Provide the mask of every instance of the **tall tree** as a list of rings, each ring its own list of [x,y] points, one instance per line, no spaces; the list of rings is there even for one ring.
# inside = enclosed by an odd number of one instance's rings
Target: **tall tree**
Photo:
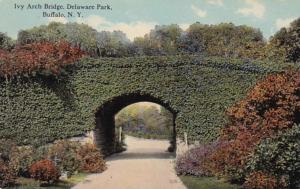
[[[282,28],[272,37],[271,38],[270,43],[276,47],[277,48],[283,47],[286,51],[286,57],[288,61],[296,62],[300,62],[300,16],[299,18],[293,21],[290,25],[290,27],[286,27]]]
[[[5,50],[9,50],[13,49],[15,45],[15,41],[11,39],[11,38],[7,36],[7,34],[0,32],[0,49]]]

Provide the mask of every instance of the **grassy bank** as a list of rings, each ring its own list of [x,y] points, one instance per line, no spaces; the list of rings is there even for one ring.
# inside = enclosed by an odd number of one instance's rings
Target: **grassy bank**
[[[238,189],[242,188],[240,186],[231,184],[213,177],[202,177],[186,176],[182,176],[180,177],[182,181],[187,188],[188,189]]]
[[[37,181],[33,179],[25,178],[18,178],[16,186],[4,188],[7,189],[69,189],[71,188],[80,182],[83,181],[88,174],[83,173],[79,173],[66,180],[59,181],[59,182],[50,186],[40,186],[40,182]]]

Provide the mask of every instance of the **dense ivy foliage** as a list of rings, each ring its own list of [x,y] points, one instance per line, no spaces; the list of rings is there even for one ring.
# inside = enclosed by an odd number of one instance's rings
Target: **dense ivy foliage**
[[[65,74],[58,77],[37,75],[33,77],[18,77],[8,81],[3,78],[0,82],[0,137],[15,139],[19,144],[33,144],[40,145],[57,139],[79,135],[95,128],[95,114],[103,104],[113,101],[117,97],[134,94],[147,95],[157,99],[176,114],[176,129],[178,137],[182,137],[184,132],[188,133],[189,141],[199,140],[203,144],[215,139],[219,133],[219,129],[226,121],[224,114],[225,110],[234,103],[242,98],[250,87],[259,79],[269,72],[280,70],[282,68],[270,68],[262,63],[246,63],[235,59],[206,58],[195,56],[171,56],[167,57],[151,57],[103,59],[98,60],[89,58],[85,58],[73,65],[65,66]]]

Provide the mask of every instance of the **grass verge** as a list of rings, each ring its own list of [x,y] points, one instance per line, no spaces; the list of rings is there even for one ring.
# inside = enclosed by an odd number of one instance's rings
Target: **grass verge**
[[[15,186],[4,188],[7,189],[69,189],[71,188],[80,182],[83,181],[88,174],[83,173],[79,173],[75,175],[74,175],[70,178],[66,180],[59,181],[59,182],[53,185],[49,186],[40,186],[40,182],[37,181],[33,179],[25,178],[19,178],[17,179],[17,183]]]
[[[213,177],[203,177],[185,176],[180,176],[181,179],[184,184],[187,188],[188,189],[240,189],[242,188],[238,185],[231,184]]]

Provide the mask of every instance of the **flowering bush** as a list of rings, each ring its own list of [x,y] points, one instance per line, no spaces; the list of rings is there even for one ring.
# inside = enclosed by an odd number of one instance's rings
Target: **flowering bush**
[[[70,64],[77,60],[81,58],[84,54],[80,49],[72,47],[68,43],[61,41],[62,42],[52,43],[48,42],[34,43],[21,46],[16,46],[14,50],[8,51],[0,49],[0,62],[3,62],[0,65],[0,76],[5,77],[12,77],[16,75],[30,75],[42,71],[51,73],[55,75],[59,74],[63,66]]]
[[[212,154],[215,148],[219,145],[221,145],[216,142],[215,143],[208,145],[204,145],[198,146],[189,150],[188,152],[178,158],[176,162],[176,170],[177,174],[182,175],[186,175],[205,176],[211,176],[212,174],[210,168],[210,161],[206,158],[208,157]]]
[[[243,185],[243,188],[248,189],[280,189],[288,187],[284,178],[281,178],[279,181],[275,176],[268,174],[267,174],[261,171],[257,171],[259,172],[254,172],[247,176],[246,181]]]
[[[254,153],[251,157],[248,163],[248,168],[252,171],[256,171],[260,170],[264,172],[271,173],[275,175],[277,180],[280,180],[282,176],[286,177],[287,184],[289,188],[295,188],[300,187],[300,126],[296,125],[286,133],[282,133],[275,138],[265,140],[256,148]]]
[[[220,148],[213,153],[210,158],[213,163],[214,161],[213,169],[216,174],[227,176],[233,180],[238,180],[242,181],[246,175],[245,168],[250,156],[263,139],[274,137],[280,132],[284,132],[295,124],[299,124],[300,120],[300,71],[290,71],[285,73],[272,75],[268,76],[264,81],[257,83],[253,90],[248,94],[247,98],[241,101],[235,106],[229,109],[227,113],[229,120],[229,124],[224,128],[220,139],[229,143],[225,146]]]
[[[14,184],[16,180],[16,176],[13,170],[9,165],[9,164],[0,159],[0,188],[3,187],[4,187]]]
[[[77,171],[78,171],[80,164],[80,162],[77,155],[77,151],[81,144],[78,142],[74,142],[66,140],[61,140],[56,142],[49,148],[47,157],[57,164],[57,166],[60,170],[62,172],[66,172],[68,177],[72,175]]]
[[[95,145],[91,144],[84,144],[86,145],[82,145],[78,151],[78,154],[80,162],[81,162],[80,169],[82,171],[90,173],[98,173],[103,172],[106,168],[105,162],[99,150]]]
[[[15,171],[18,176],[29,177],[29,170],[28,170],[30,166],[34,161],[35,156],[33,147],[28,146],[24,146],[22,147],[18,147],[16,151],[15,152],[11,154],[10,161],[10,163],[12,167]]]
[[[11,160],[12,154],[16,153],[17,149],[17,148],[16,144],[12,141],[10,140],[0,139],[0,187],[3,187],[14,184],[16,179],[17,172],[16,171],[12,165]]]
[[[30,174],[31,177],[35,179],[40,181],[44,181],[48,183],[54,183],[58,181],[60,176],[60,174],[59,170],[54,164],[51,160],[41,160],[31,165],[29,170]]]

